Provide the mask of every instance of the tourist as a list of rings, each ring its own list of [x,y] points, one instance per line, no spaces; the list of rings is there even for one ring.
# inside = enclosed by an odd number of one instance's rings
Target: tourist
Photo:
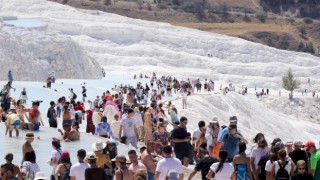
[[[146,150],[145,149],[141,155],[141,159],[142,163],[146,166],[148,173],[148,180],[154,180],[154,178],[156,167],[156,160],[153,156],[152,153],[154,153],[154,142],[150,141],[146,142],[146,144],[147,147]]]
[[[8,76],[8,80],[11,84],[13,81],[13,76],[11,70],[9,70],[8,74],[7,78]]]
[[[259,162],[261,158],[262,157],[266,155],[269,151],[268,145],[265,139],[264,139],[257,141],[257,145],[252,151],[252,153],[250,159],[251,170],[254,172],[254,178],[257,179],[258,179],[259,176],[261,176],[260,172],[256,170]]]
[[[50,127],[57,128],[58,124],[57,126],[57,116],[56,111],[54,107],[55,107],[55,103],[56,102],[52,101],[50,103],[50,108],[48,109],[47,116],[49,123]]]
[[[148,180],[148,178],[147,171],[143,169],[138,169],[134,175],[133,179],[136,180]]]
[[[86,89],[85,86],[82,86],[82,99],[84,103],[85,101],[86,96],[87,97],[86,93]]]
[[[183,167],[180,160],[176,158],[172,157],[172,147],[167,145],[163,149],[164,158],[160,160],[157,164],[156,169],[155,180],[166,180],[169,173],[171,171],[175,172],[179,174],[179,180],[183,180]],[[150,180],[149,177],[148,180]]]
[[[114,117],[114,122],[113,120],[110,124],[110,126],[115,138],[118,138],[119,137],[119,133],[118,135],[120,129],[121,121],[120,119],[119,121],[120,116],[119,118],[119,114],[115,114]]]
[[[69,126],[67,125],[71,126],[72,122],[71,117],[72,119],[72,114],[70,106],[69,106],[67,102],[64,106],[64,112],[62,114],[62,126]]]
[[[268,180],[272,180],[272,178],[273,178],[271,173],[273,165],[273,164],[279,160],[278,152],[282,149],[285,149],[285,146],[279,138],[275,138],[271,144],[271,151],[269,153],[269,160],[267,160],[267,162],[265,166],[266,175],[266,179]]]
[[[96,157],[97,157],[97,159],[96,163],[97,167],[101,168],[105,168],[105,166],[109,166],[107,167],[111,168],[111,161],[107,155],[103,153],[104,148],[107,146],[106,143],[105,143],[100,140],[96,141],[96,142],[92,144],[92,148]]]
[[[93,153],[88,153],[86,159],[88,160],[89,168],[88,167],[85,171],[85,180],[108,180],[107,176],[102,168],[97,167],[96,163],[97,159],[94,153],[92,152]]]
[[[53,139],[52,142],[53,152],[52,150],[50,162],[50,166],[54,167],[53,168],[51,176],[51,180],[55,180],[55,176],[54,178],[56,168],[61,157],[61,152],[62,152],[61,148],[60,141],[56,139]]]
[[[152,134],[152,132],[154,125],[153,121],[151,119],[152,115],[151,112],[153,108],[149,107],[148,108],[144,115],[144,134],[145,132],[144,142],[149,142],[147,141],[151,140]]]
[[[122,120],[121,123],[119,131],[119,139],[121,139],[122,132],[123,132],[123,136],[126,137],[126,141],[125,144],[129,145],[130,143],[133,147],[137,148],[138,138],[138,132],[136,122],[134,118],[133,119],[134,113],[133,109],[129,109],[127,118]]]
[[[237,178],[238,179],[246,180],[250,180],[251,170],[250,172],[250,167],[249,163],[247,163],[246,148],[246,144],[242,142],[240,142],[239,145],[239,154],[235,155],[233,159],[233,165],[235,168],[235,175]],[[257,179],[262,180],[260,177]]]
[[[199,139],[201,132],[206,132],[205,122],[201,120],[201,121],[198,122],[198,128],[193,131],[192,136],[192,144],[194,149],[196,149],[195,146],[197,140]]]
[[[25,160],[22,164],[21,172],[21,176],[24,177],[24,180],[33,180],[37,172],[40,172],[40,168],[36,162],[36,155],[34,151],[30,151],[32,152],[27,152],[25,155]]]
[[[107,140],[105,149],[103,151],[104,154],[108,155],[110,159],[114,159],[118,154],[117,147],[119,144],[119,142],[112,139],[108,140]]]
[[[28,132],[27,134],[26,132],[25,138],[26,142],[22,145],[22,150],[23,154],[22,158],[23,156],[23,161],[25,160],[25,156],[27,152],[34,152],[34,150],[31,144],[34,140],[34,134],[30,132]]]
[[[115,175],[114,180],[133,180],[133,172],[129,170],[127,166],[126,167],[127,160],[125,156],[117,156],[115,160],[116,162],[116,167],[119,169],[115,171]]]
[[[141,113],[139,111],[139,107],[135,107],[134,110],[134,115],[133,117],[136,121],[137,129],[140,130],[143,126],[143,121]],[[138,135],[140,139],[140,131],[138,131]]]
[[[282,149],[278,152],[278,154],[279,160],[274,163],[273,162],[271,173],[272,178],[274,179],[274,178],[278,179],[282,178],[283,179],[288,178],[288,179],[293,176],[295,167],[294,168],[294,163],[291,162],[291,160],[287,160],[287,154],[286,150]],[[280,176],[275,176],[277,175],[279,170],[280,170],[280,166],[284,168],[287,171],[287,175],[286,175],[282,173],[278,173],[285,176],[278,177]]]
[[[202,180],[207,180],[206,176],[207,176],[208,173],[212,164],[218,161],[217,159],[210,156],[208,151],[204,149],[201,149],[200,152],[199,162],[198,160],[194,169],[190,174],[188,178],[188,180],[190,180],[196,175],[198,171],[201,171],[201,174]]]
[[[230,179],[235,177],[232,176],[235,176],[234,171],[234,167],[232,164],[232,163],[227,162],[229,155],[228,157],[228,152],[225,150],[220,150],[219,155],[219,162],[213,163],[211,166],[207,176],[207,179],[223,180],[226,179],[224,180]]]
[[[152,140],[155,144],[155,151],[158,155],[162,155],[162,151],[164,146],[168,145],[169,141],[169,135],[167,131],[166,132],[166,127],[164,123],[163,122],[159,122],[161,123],[158,123],[158,127],[156,131],[153,132],[152,136]]]
[[[220,128],[219,124],[218,119],[217,117],[214,117],[210,122],[207,128],[206,127],[206,132],[205,136],[207,141],[207,151],[208,151],[210,156],[213,156],[212,152],[213,148],[216,144],[218,141],[218,136],[220,132]]]
[[[22,104],[26,104],[27,100],[28,100],[27,95],[26,87],[25,89],[24,87],[20,94],[19,100],[20,100]]]
[[[61,129],[58,129],[58,130],[62,136],[61,141],[64,140],[66,142],[75,141],[80,140],[80,134],[78,130],[79,126],[80,125],[76,122],[73,122],[71,128],[68,123],[65,123],[63,126],[64,131],[63,133]]]
[[[19,180],[19,178],[15,177],[14,169],[13,165],[5,164],[6,165],[2,165],[1,168],[1,176],[2,180]]]
[[[300,141],[295,141],[294,143],[294,147],[293,151],[289,153],[289,156],[295,164],[296,165],[299,160],[303,160],[305,163],[308,162],[309,157],[308,156],[308,155],[305,150],[302,150],[302,145],[304,144]],[[304,167],[306,168],[305,171],[309,172],[308,166]]]
[[[102,113],[98,110],[101,109],[97,106],[96,105],[92,116],[93,125],[96,127],[94,128],[96,128],[98,124],[101,120],[102,116]]]
[[[314,179],[312,175],[308,172],[306,170],[307,166],[305,161],[304,160],[300,160],[298,161],[297,162],[297,172],[292,176],[291,180],[312,180]]]
[[[101,119],[101,122],[98,123],[95,133],[95,135],[97,135],[101,137],[109,138],[113,139],[115,138],[110,127],[110,125],[107,121],[107,117],[105,116],[104,115]]]
[[[17,177],[21,177],[21,174],[19,166],[12,163],[13,159],[13,157],[14,157],[12,153],[7,153],[9,154],[6,154],[4,159],[6,160],[6,163],[4,164],[8,165],[12,165],[14,169],[14,176]]]
[[[7,115],[6,126],[9,133],[9,137],[12,137],[12,131],[15,130],[16,132],[16,137],[20,136],[19,135],[20,118],[16,111],[16,107],[13,105],[12,104],[10,109],[11,111],[12,112]]]
[[[63,106],[64,102],[63,103],[63,98],[62,97],[58,99],[56,106],[57,117],[59,117],[60,118]]]
[[[222,145],[223,149],[225,149],[228,153],[228,162],[232,162],[232,161],[234,157],[238,152],[239,151],[238,148],[240,141],[241,141],[247,144],[249,142],[245,139],[244,139],[242,135],[238,132],[237,131],[237,126],[235,125],[229,125],[228,129],[229,131],[229,132],[225,134],[221,137],[222,139]]]
[[[128,152],[128,156],[131,163],[129,167],[129,170],[133,172],[134,173],[136,173],[138,169],[142,169],[146,171],[147,171],[147,170],[146,166],[142,163],[138,161],[138,157],[135,150],[131,150],[129,151]]]
[[[180,123],[178,127],[172,131],[172,140],[174,144],[174,151],[177,158],[180,159],[184,166],[187,167],[189,163],[189,149],[188,142],[190,141],[191,137],[189,137],[187,133],[186,126],[188,122],[188,119],[185,117],[181,117],[180,119]]]
[[[86,129],[86,133],[91,133],[93,136],[95,133],[95,127],[93,123],[92,116],[93,113],[92,113],[91,109],[87,109],[86,112],[87,116],[86,117],[87,122]]]
[[[183,109],[187,109],[187,98],[188,94],[187,90],[185,90],[181,92],[182,99],[182,103]]]
[[[79,149],[77,153],[78,163],[75,164],[71,166],[70,171],[70,180],[85,180],[85,170],[89,167],[87,163],[84,162],[84,158],[86,157],[86,151],[83,149]]]
[[[54,176],[56,180],[60,179],[63,180],[70,178],[70,169],[72,165],[71,163],[70,156],[69,152],[65,150],[61,152],[61,157],[57,166],[55,170]]]
[[[40,127],[40,123],[39,123],[41,120],[41,115],[39,110],[40,102],[43,102],[41,101],[33,101],[32,104],[32,108],[29,109],[29,116],[28,123],[22,122],[21,123],[20,127],[22,127],[22,129],[27,129],[33,131],[38,131]],[[43,123],[42,124],[43,126]]]
[[[16,106],[16,111],[19,116],[20,120],[20,124],[25,121],[25,117],[28,118],[26,114],[28,112],[29,112],[27,109],[26,110],[24,106],[26,105],[22,104],[23,103],[19,100],[18,99]],[[20,128],[21,130],[21,127]]]
[[[175,122],[179,122],[178,116],[178,112],[174,105],[172,105],[172,107],[170,113],[171,122],[174,123]]]

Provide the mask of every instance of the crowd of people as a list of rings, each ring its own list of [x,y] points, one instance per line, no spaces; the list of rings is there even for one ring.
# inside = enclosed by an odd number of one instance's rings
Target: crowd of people
[[[174,93],[180,95],[183,109],[188,109],[187,98],[193,94],[195,90],[202,91],[200,79],[194,80],[179,81],[175,78],[162,76],[158,79],[154,72],[150,79],[150,85],[137,83],[136,87],[129,85],[118,85],[92,100],[85,101],[87,97],[85,83],[81,84],[82,88],[82,102],[71,87],[69,96],[64,96],[55,101],[51,101],[46,115],[50,128],[57,128],[60,122],[62,129],[57,129],[61,136],[52,139],[52,151],[49,163],[52,168],[51,177],[47,178],[36,162],[36,149],[33,148],[32,143],[35,137],[32,131],[39,131],[43,124],[39,107],[42,101],[32,101],[32,108],[26,108],[27,94],[25,88],[16,102],[10,94],[12,87],[13,80],[12,76],[1,92],[1,118],[6,126],[6,135],[12,137],[13,130],[19,138],[19,130],[28,130],[25,136],[25,142],[22,146],[22,162],[19,166],[12,164],[14,154],[8,153],[5,157],[6,163],[1,166],[1,180],[22,179],[98,180],[102,179],[129,180],[136,180],[195,179],[197,172],[201,170],[201,180],[212,179],[272,180],[284,179],[301,180],[320,179],[320,160],[320,151],[316,150],[315,142],[309,141],[304,144],[302,141],[284,142],[279,138],[275,138],[269,146],[263,133],[258,133],[253,139],[253,145],[247,149],[248,139],[244,137],[237,125],[239,120],[237,116],[230,116],[228,126],[221,126],[217,117],[210,118],[209,124],[199,120],[197,129],[193,130],[187,128],[188,118],[183,116],[178,116],[178,110],[171,101],[163,102],[163,96],[170,96]],[[81,141],[81,135],[79,128],[81,124],[85,124],[87,133],[101,138],[92,144],[92,148],[87,152],[79,147],[77,154],[77,163],[72,163],[68,149],[63,149],[60,142]],[[120,143],[131,145],[133,149],[124,154],[117,151]],[[206,79],[203,87],[205,91],[214,91],[214,82]],[[193,171],[186,174],[183,168],[191,165],[195,165]]]

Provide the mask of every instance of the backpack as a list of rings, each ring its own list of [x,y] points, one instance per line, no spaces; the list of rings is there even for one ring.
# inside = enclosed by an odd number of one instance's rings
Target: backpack
[[[67,165],[64,165],[65,169],[65,172],[63,178],[60,180],[70,180],[70,167],[69,169],[65,166]]]
[[[78,96],[74,93],[73,92],[73,97],[71,97],[75,100],[77,97]]]
[[[288,163],[288,161],[285,162],[283,166],[281,165],[279,161],[277,161],[278,165],[279,165],[279,169],[276,174],[275,179],[276,180],[289,180],[290,178],[289,174],[285,168],[285,167]]]

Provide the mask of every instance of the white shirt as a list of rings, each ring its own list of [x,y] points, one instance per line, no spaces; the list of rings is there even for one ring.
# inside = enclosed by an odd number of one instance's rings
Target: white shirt
[[[180,160],[176,158],[164,158],[157,163],[156,172],[160,172],[159,180],[165,180],[167,176],[169,171],[172,170],[176,170],[176,171],[178,174],[182,174],[183,172],[183,167]]]
[[[59,158],[60,160],[62,150],[57,151],[59,150],[53,150],[52,153],[51,158],[55,158],[56,160],[53,166],[52,175],[56,174],[55,173],[55,170],[59,161]]]
[[[219,163],[219,162],[216,163],[212,164],[210,168],[215,174],[214,178],[212,179],[217,180],[230,180],[234,170],[234,166],[230,163],[227,163],[227,162],[223,164],[223,169],[216,173],[214,172],[217,170]]]
[[[30,161],[24,161],[22,165],[22,170],[21,170],[22,172],[27,174],[29,173],[33,175],[32,177],[35,177],[36,173],[39,172],[40,172],[40,168],[39,168],[38,164],[29,162]]]
[[[183,100],[187,100],[187,97],[188,93],[186,92],[185,92],[181,93],[181,95]]]
[[[268,147],[267,149],[267,147],[263,149],[256,147],[255,147],[252,152],[251,157],[251,158],[255,158],[254,163],[256,166],[256,168],[258,164],[260,159],[268,153],[269,149]]]
[[[134,173],[139,169],[143,169],[147,171],[147,169],[143,163],[139,162],[138,163],[138,164],[134,166],[132,165],[134,164],[130,164],[129,168],[128,169],[132,171]]]
[[[271,172],[273,164],[270,160],[268,160],[265,167],[265,171],[270,172]]]
[[[198,139],[200,136],[201,132],[199,128],[195,130],[194,129],[192,136],[194,138]]]
[[[135,113],[133,118],[136,120],[136,125],[139,127],[143,126],[143,122],[142,117],[140,113]]]
[[[98,123],[101,121],[101,117],[99,113],[99,112],[94,111],[93,114],[92,119],[93,123],[97,128]]]
[[[291,170],[292,166],[291,165],[291,161],[288,161],[287,166],[286,164],[285,168],[289,175],[290,175]],[[280,168],[280,167],[277,161],[273,162],[275,163],[275,174],[277,174],[277,173]]]
[[[122,131],[124,136],[129,137],[134,137],[136,136],[134,128],[137,127],[136,122],[134,118],[127,118],[122,120],[121,119],[121,124],[123,128]]]
[[[118,121],[114,121],[110,123],[110,127],[115,137],[118,137],[119,133],[118,135],[119,131],[121,122],[119,119]]]
[[[73,176],[75,177],[75,180],[85,180],[85,170],[90,167],[88,165],[87,163],[77,163],[73,165],[72,164],[70,171],[70,177]]]

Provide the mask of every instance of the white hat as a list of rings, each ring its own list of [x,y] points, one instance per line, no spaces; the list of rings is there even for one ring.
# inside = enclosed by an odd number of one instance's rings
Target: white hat
[[[88,152],[86,156],[86,159],[90,160],[97,159],[97,158],[94,152]]]
[[[218,118],[217,117],[213,117],[213,119],[209,122],[212,123],[218,123]]]
[[[100,151],[104,149],[107,145],[106,143],[105,143],[100,140],[99,140],[92,144],[92,147],[93,151]]]
[[[47,178],[43,172],[37,172],[35,176],[34,180],[41,180],[39,179],[47,180]]]

